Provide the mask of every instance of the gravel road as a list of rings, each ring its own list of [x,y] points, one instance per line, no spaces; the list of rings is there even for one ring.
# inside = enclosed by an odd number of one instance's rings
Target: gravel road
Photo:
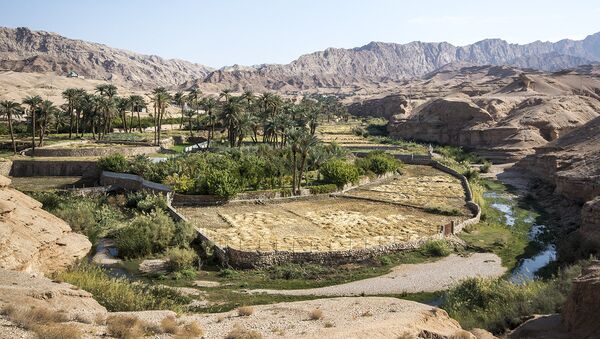
[[[454,254],[435,262],[418,264],[406,264],[395,267],[392,272],[382,276],[327,287],[296,290],[273,290],[263,289],[250,291],[250,293],[262,293],[288,295],[342,296],[369,295],[395,294],[440,291],[448,288],[457,282],[465,278],[478,276],[489,277],[499,277],[507,270],[501,266],[501,259],[493,253],[476,253],[467,257],[459,256]]]

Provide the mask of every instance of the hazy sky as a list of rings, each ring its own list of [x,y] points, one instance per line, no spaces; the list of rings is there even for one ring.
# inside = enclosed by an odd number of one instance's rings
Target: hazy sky
[[[179,58],[215,67],[234,64],[287,63],[303,54],[331,47],[358,47],[373,41],[405,43],[415,40],[435,42],[446,41],[458,45],[468,44],[485,38],[501,38],[510,42],[523,43],[537,40],[554,41],[564,38],[581,39],[600,30],[600,1],[517,0],[487,1],[368,0],[364,1],[350,0],[223,0],[219,1],[153,0],[70,0],[0,0],[0,26],[16,27],[25,26],[38,30],[52,31],[68,37],[92,41],[147,54],[154,54],[169,58]]]

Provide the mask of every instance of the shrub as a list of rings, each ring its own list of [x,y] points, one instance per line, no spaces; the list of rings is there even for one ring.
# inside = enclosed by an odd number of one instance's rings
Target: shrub
[[[438,207],[426,207],[424,210],[429,213],[444,215],[449,216],[459,216],[462,214],[458,209],[454,208],[449,210]]]
[[[251,316],[254,312],[254,308],[250,306],[241,306],[243,307],[239,307],[237,310],[239,316]]]
[[[326,194],[335,192],[337,190],[337,186],[334,184],[326,184],[322,185],[310,186],[309,189],[311,194]]]
[[[222,198],[228,199],[234,196],[239,193],[241,189],[238,178],[233,174],[229,172],[223,172],[215,170],[209,170],[206,174],[203,180],[206,192],[211,195],[215,195]]]
[[[168,209],[167,199],[164,195],[146,191],[136,191],[138,192],[129,193],[127,196],[127,205],[128,207],[137,209],[143,212],[149,212],[153,210],[158,209],[165,211]]]
[[[175,223],[175,228],[174,232],[173,237],[170,244],[174,247],[185,247],[189,246],[191,242],[195,239],[197,232],[195,228],[191,223],[183,221],[179,221]]]
[[[76,325],[72,324],[49,324],[47,325],[42,325],[35,327],[34,331],[38,333],[37,338],[42,339],[79,339],[83,337],[82,332],[78,329]]]
[[[107,171],[118,172],[129,172],[129,163],[125,157],[121,154],[114,154],[104,157],[100,158],[98,161],[98,166],[102,169]]]
[[[141,338],[145,336],[148,325],[135,316],[118,316],[114,315],[107,318],[107,330],[110,335],[118,338],[127,339]]]
[[[148,214],[142,214],[135,217],[130,224],[118,230],[115,235],[115,244],[119,252],[119,255],[126,258],[134,258],[146,256],[155,253],[163,252],[166,248],[170,246],[174,238],[175,224],[172,219],[160,210],[155,210]]]
[[[355,162],[356,166],[364,173],[367,173],[371,172],[377,175],[381,175],[398,170],[401,166],[401,163],[391,155],[378,151],[374,152],[370,152],[366,157],[356,159]]]
[[[192,192],[195,186],[195,181],[191,178],[184,174],[180,175],[177,173],[167,176],[163,181],[163,185],[164,184],[170,187],[175,191],[181,193],[185,193]]]
[[[170,268],[174,271],[178,271],[186,269],[192,269],[196,266],[198,257],[197,253],[193,250],[188,248],[170,248],[165,252],[165,256],[169,261]]]
[[[480,168],[480,172],[483,173],[488,173],[490,169],[492,164],[488,161],[484,161],[483,165]]]
[[[250,330],[247,330],[243,328],[238,325],[237,325],[226,335],[225,339],[262,339],[263,337],[259,332]]]
[[[324,181],[328,183],[334,184],[338,187],[341,188],[348,183],[354,183],[358,182],[359,174],[357,167],[343,160],[339,159],[335,159],[327,162],[320,168],[320,173],[323,177]]]
[[[230,278],[234,277],[238,275],[238,273],[236,270],[228,268],[226,268],[221,270],[220,270],[218,275],[221,277],[226,278]]]
[[[322,310],[317,308],[309,312],[309,319],[312,320],[318,320],[322,319],[324,315]]]
[[[12,305],[7,305],[1,310],[0,314],[4,315],[20,327],[30,330],[34,330],[39,325],[64,322],[69,321],[65,314],[51,309],[38,307],[29,308],[21,307],[16,307]]]
[[[183,337],[185,338],[190,337],[198,337],[202,336],[204,332],[203,330],[197,322],[192,322],[184,325],[180,330],[178,334]]]
[[[420,250],[424,255],[437,257],[448,256],[451,252],[450,247],[446,241],[442,240],[430,240],[423,245]]]
[[[163,333],[174,334],[178,333],[178,325],[177,321],[174,316],[167,316],[161,320],[160,327]]]
[[[466,279],[446,292],[443,297],[442,308],[448,312],[451,317],[459,321],[463,328],[484,328],[495,333],[502,333],[508,328],[513,328],[521,322],[525,316],[536,314],[558,313],[571,289],[572,279],[581,274],[581,265],[587,264],[583,262],[559,271],[558,275],[547,281],[535,280],[514,284],[501,278],[492,279],[479,277]]]
[[[110,278],[101,268],[88,264],[81,264],[74,267],[69,271],[59,273],[56,277],[56,279],[70,283],[78,287],[91,293],[98,302],[112,312],[127,311],[160,310],[167,310],[180,311],[184,305],[190,302],[189,297],[184,296],[175,290],[167,287],[155,286],[138,282],[132,283],[127,280],[118,278]]]

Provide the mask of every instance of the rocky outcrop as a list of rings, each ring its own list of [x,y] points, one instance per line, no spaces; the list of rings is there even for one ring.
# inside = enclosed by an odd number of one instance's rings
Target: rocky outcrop
[[[391,95],[380,98],[365,100],[353,103],[348,106],[348,113],[357,116],[366,117],[370,116],[373,117],[378,117],[388,119],[395,115],[402,115],[407,113],[407,109],[408,103],[407,98],[403,95],[395,94],[397,95]]]
[[[54,33],[39,31],[33,31],[26,28],[0,28],[0,69],[4,69],[22,72],[34,72],[38,73],[53,72],[60,74],[66,74],[72,71],[87,78],[106,80],[135,87],[150,88],[158,86],[173,86],[188,80],[205,77],[212,69],[201,65],[179,60],[169,60],[151,55],[144,55],[109,47],[104,45],[78,40],[69,39]]]
[[[507,162],[514,161],[533,153],[535,148],[541,147],[580,127],[599,116],[600,112],[600,101],[593,97],[593,90],[589,95],[555,95],[540,93],[524,97],[516,94],[522,87],[521,80],[518,80],[519,85],[510,84],[499,91],[504,93],[494,93],[470,98],[464,97],[448,97],[432,99],[416,108],[410,116],[396,116],[391,119],[388,130],[392,137],[460,146],[477,151],[490,160],[497,162]],[[555,94],[555,88],[550,89],[543,86],[547,81],[536,81],[537,88]],[[576,187],[567,178],[559,187]],[[600,83],[594,83],[595,88],[600,90]]]
[[[33,272],[39,272],[49,274],[62,269],[71,264],[76,260],[85,256],[91,248],[91,244],[85,236],[73,232],[67,223],[42,209],[41,203],[18,191],[9,187],[10,180],[0,175],[0,269]]]
[[[572,289],[562,310],[562,314],[557,314],[536,316],[523,324],[510,333],[509,338],[514,339],[569,339],[573,338],[584,339],[597,339],[600,332],[600,322],[598,322],[598,314],[600,314],[600,261],[594,261],[588,267],[584,268],[581,275],[573,280]]]
[[[67,312],[72,316],[78,316],[82,314],[97,313],[105,313],[106,309],[97,302],[90,293],[76,288],[72,285],[65,283],[54,281],[35,273],[22,272],[7,270],[0,268],[0,306],[8,304],[21,307],[37,307]]]
[[[583,269],[582,274],[574,280],[571,292],[562,312],[563,320],[569,332],[576,338],[596,338],[600,332],[600,323],[597,318],[600,313],[600,261],[595,261],[589,266]]]

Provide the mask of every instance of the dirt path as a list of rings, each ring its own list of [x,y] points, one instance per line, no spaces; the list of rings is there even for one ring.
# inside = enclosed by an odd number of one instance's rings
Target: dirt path
[[[491,277],[501,276],[506,270],[501,264],[501,259],[493,253],[476,253],[465,258],[454,254],[435,262],[419,264],[408,264],[397,266],[388,274],[378,277],[361,280],[343,284],[319,288],[296,290],[271,290],[263,289],[250,291],[250,293],[261,293],[291,295],[340,296],[367,295],[374,295],[431,292],[445,290],[457,282],[465,278],[478,276]]]

